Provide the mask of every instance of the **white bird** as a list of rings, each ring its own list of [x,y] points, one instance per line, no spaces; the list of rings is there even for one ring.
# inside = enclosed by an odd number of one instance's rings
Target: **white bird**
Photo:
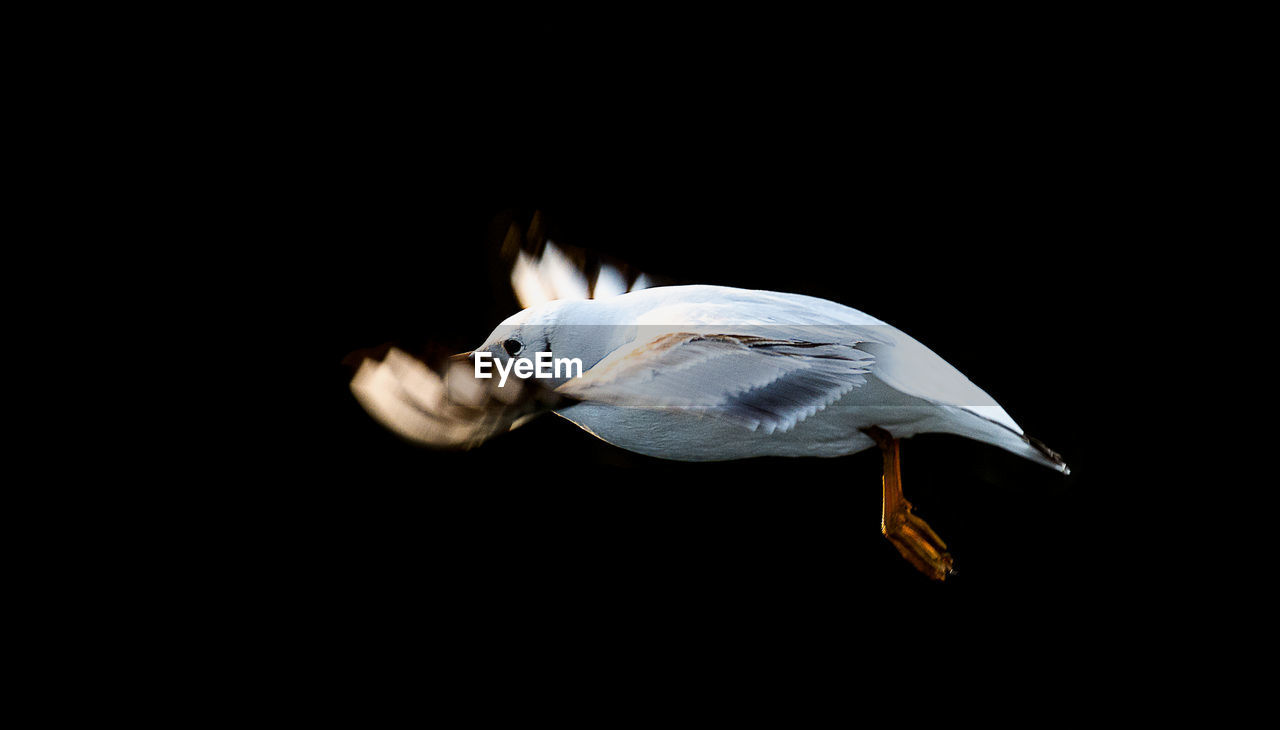
[[[442,379],[417,360],[393,349],[382,363],[366,360],[351,385],[369,411],[406,438],[437,446],[471,446],[549,409],[601,439],[623,449],[663,459],[709,461],[768,456],[838,457],[880,446],[884,460],[882,531],[911,563],[931,577],[942,580],[951,572],[952,560],[943,541],[915,514],[900,492],[899,440],[923,433],[950,433],[991,444],[1066,474],[1070,471],[1058,455],[1031,437],[983,390],[920,342],[895,327],[850,307],[810,296],[705,285],[656,287],[598,299],[547,299],[551,283],[537,287],[541,302],[506,319],[476,350],[456,357]],[[497,379],[476,380],[473,365],[477,356],[503,364],[542,353],[582,361],[581,376],[512,378],[499,388]]]

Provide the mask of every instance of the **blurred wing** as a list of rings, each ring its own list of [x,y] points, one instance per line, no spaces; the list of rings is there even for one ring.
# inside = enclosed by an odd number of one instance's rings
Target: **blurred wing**
[[[350,385],[355,396],[371,415],[401,436],[414,442],[441,448],[471,448],[493,436],[518,427],[563,399],[532,381],[510,378],[502,389],[497,386],[498,379],[476,379],[471,361],[461,357],[450,358],[440,375],[418,359],[393,347],[381,362],[367,357],[361,364]]]
[[[524,309],[552,300],[604,298],[651,287],[653,281],[643,273],[628,273],[625,267],[598,260],[583,250],[573,250],[571,255],[551,241],[547,241],[540,255],[531,254],[522,249],[517,252],[511,275],[511,282],[517,298]]]
[[[733,422],[753,431],[785,432],[865,382],[875,360],[871,354],[857,348],[857,341],[821,342],[742,335],[675,332],[644,340],[611,354],[580,377],[566,383],[556,390],[575,399],[636,407],[669,407],[703,413]]]

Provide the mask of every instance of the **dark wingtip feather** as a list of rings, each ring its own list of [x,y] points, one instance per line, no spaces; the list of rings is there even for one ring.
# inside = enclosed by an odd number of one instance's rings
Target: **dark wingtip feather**
[[[1064,475],[1070,474],[1070,470],[1061,456],[1050,448],[1040,440],[1029,436],[1023,436],[1028,443],[1047,458],[1062,471]]]

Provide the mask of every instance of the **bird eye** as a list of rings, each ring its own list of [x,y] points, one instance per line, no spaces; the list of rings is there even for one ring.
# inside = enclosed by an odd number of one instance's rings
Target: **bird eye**
[[[515,339],[508,339],[503,341],[502,345],[506,352],[511,356],[515,356],[523,347],[522,343]]]

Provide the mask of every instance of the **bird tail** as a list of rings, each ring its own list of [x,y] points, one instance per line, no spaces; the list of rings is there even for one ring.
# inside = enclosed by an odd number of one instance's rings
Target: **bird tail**
[[[1028,444],[1038,452],[1042,458],[1036,460],[1047,465],[1060,470],[1065,475],[1070,473],[1070,469],[1060,455],[1038,439],[1023,435]]]
[[[956,434],[994,445],[1032,461],[1054,469],[1064,474],[1070,474],[1070,469],[1061,456],[1038,439],[1026,435],[1009,419],[1005,416],[1008,423],[998,422],[966,408],[954,407],[964,415],[954,421]]]

